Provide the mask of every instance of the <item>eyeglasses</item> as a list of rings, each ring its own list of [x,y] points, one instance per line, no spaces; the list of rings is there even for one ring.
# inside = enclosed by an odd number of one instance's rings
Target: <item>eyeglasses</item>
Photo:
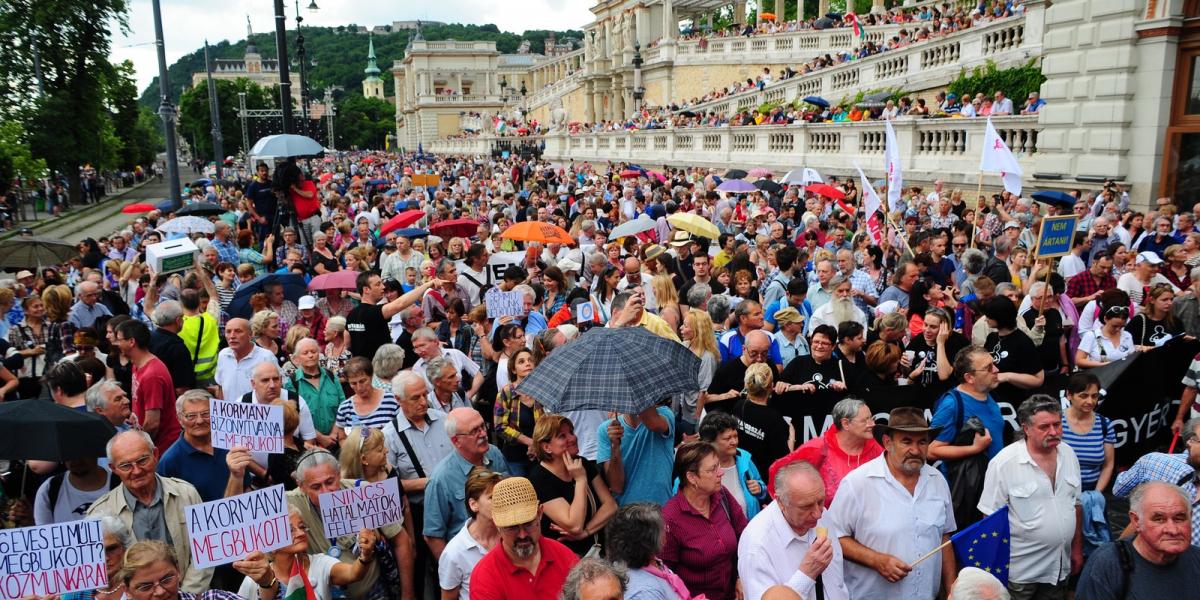
[[[993,362],[985,366],[977,369],[972,369],[972,372],[986,372],[999,371],[999,367]]]
[[[498,529],[503,533],[510,534],[514,534],[520,531],[528,533],[532,533],[536,526],[537,526],[539,521],[535,520],[526,523],[509,526],[499,527]]]
[[[185,422],[191,422],[199,420],[202,421],[210,420],[211,415],[210,411],[205,411],[201,412],[185,413],[181,416]]]
[[[177,583],[179,578],[179,573],[172,573],[162,578],[156,582],[147,582],[138,584],[132,587],[134,590],[143,594],[147,594],[151,592],[156,588],[161,587],[165,592],[170,592]]]
[[[486,424],[481,424],[465,432],[461,432],[454,434],[457,436],[461,436],[478,437],[486,434]]]
[[[118,471],[124,473],[128,473],[132,471],[135,466],[140,469],[147,468],[153,458],[152,454],[146,454],[133,461],[128,461],[114,465],[114,468]]]

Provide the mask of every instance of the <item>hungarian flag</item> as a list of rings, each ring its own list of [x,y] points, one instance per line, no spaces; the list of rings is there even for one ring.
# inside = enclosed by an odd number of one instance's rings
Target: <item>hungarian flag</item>
[[[292,568],[287,582],[284,600],[317,600],[317,596],[314,589],[311,584],[304,569],[301,565],[299,559],[293,561]]]
[[[850,23],[853,29],[854,35],[865,42],[866,36],[865,30],[861,24],[856,14],[852,12],[848,12],[844,17],[844,21]]]

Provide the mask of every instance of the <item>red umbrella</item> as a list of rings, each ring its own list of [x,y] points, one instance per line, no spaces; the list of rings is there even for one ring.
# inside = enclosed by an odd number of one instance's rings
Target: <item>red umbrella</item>
[[[333,173],[326,172],[320,175],[319,179],[319,183],[323,184],[329,181],[333,177]]]
[[[843,199],[847,196],[843,191],[828,184],[822,183],[809,184],[805,189],[808,191],[823,197],[839,200]]]
[[[326,290],[351,290],[356,289],[356,283],[359,272],[352,270],[342,270],[331,273],[328,273],[320,275],[312,279],[308,286],[309,291]]]
[[[156,210],[155,206],[151,204],[139,203],[133,203],[135,204],[130,204],[123,207],[121,212],[127,214],[147,213]]]
[[[627,169],[620,173],[620,178],[637,178],[642,176],[644,174],[640,171]]]
[[[420,220],[426,213],[422,210],[408,210],[400,213],[390,219],[380,227],[380,235],[385,235],[390,232],[399,229],[407,227]]]
[[[462,237],[467,238],[472,236],[478,231],[479,221],[467,218],[459,218],[440,222],[435,224],[430,227],[430,232],[435,235],[445,238],[454,237]]]

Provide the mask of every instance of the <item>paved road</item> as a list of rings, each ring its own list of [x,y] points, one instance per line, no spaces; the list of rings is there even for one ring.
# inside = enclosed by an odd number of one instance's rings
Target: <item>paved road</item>
[[[73,222],[45,228],[37,232],[38,234],[62,239],[73,243],[88,237],[97,238],[108,235],[130,223],[135,217],[120,213],[120,207],[137,202],[160,201],[168,196],[168,187],[164,178],[163,182],[152,181],[146,185],[122,196],[119,200]],[[180,170],[181,178],[190,181],[192,171],[181,165]]]

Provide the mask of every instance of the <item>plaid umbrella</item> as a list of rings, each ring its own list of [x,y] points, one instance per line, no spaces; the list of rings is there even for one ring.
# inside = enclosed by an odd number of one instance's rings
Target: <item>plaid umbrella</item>
[[[565,411],[590,409],[635,414],[653,406],[660,400],[672,394],[698,390],[697,374],[700,368],[700,360],[684,345],[656,335],[641,327],[591,329],[578,339],[552,352],[518,387],[518,392],[526,394],[538,401],[550,412],[561,413]]]

